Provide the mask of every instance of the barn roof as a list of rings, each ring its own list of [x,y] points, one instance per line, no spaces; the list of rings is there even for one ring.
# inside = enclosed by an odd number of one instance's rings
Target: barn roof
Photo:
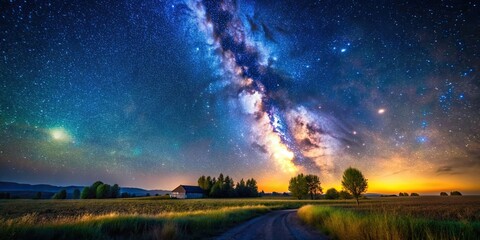
[[[182,188],[184,189],[186,193],[202,193],[203,195],[203,188],[202,190],[199,186],[183,185],[179,185],[178,187],[171,191],[175,192],[179,190],[176,189]]]

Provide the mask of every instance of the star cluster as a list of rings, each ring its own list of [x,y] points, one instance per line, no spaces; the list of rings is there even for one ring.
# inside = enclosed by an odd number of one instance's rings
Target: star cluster
[[[13,1],[0,4],[0,180],[65,184],[87,184],[97,179],[148,188],[171,188],[180,183],[194,183],[199,175],[216,175],[221,171],[234,177],[255,177],[266,191],[285,191],[290,176],[299,172],[318,173],[324,186],[338,186],[340,173],[349,165],[362,169],[370,180],[371,190],[387,192],[394,188],[409,187],[421,192],[464,188],[465,192],[479,192],[477,174],[480,169],[480,83],[479,79],[480,7],[473,1],[441,1],[434,3],[406,1],[400,3],[343,1],[218,1],[200,0],[63,2],[53,1]]]

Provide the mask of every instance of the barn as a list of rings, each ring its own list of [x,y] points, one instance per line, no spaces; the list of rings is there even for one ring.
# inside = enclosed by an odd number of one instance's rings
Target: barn
[[[203,198],[203,191],[200,187],[196,186],[183,185],[179,185],[178,187],[173,190],[172,189],[171,198],[187,199],[198,198]]]

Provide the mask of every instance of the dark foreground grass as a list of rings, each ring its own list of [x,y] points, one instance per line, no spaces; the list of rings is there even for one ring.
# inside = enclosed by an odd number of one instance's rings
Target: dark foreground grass
[[[480,221],[464,221],[440,220],[421,218],[399,214],[393,214],[387,211],[383,212],[364,212],[351,209],[346,209],[339,207],[312,205],[308,205],[299,209],[298,214],[302,221],[317,228],[336,239],[480,239]]]
[[[39,221],[38,217],[34,214],[13,219],[1,220],[0,225],[0,239],[193,239],[210,237],[235,225],[241,222],[270,211],[270,209],[264,206],[244,206],[242,207],[230,207],[213,210],[186,212],[176,212],[164,213],[157,215],[150,215],[124,214],[120,215],[115,213],[103,215],[89,215],[59,219],[52,221]]]

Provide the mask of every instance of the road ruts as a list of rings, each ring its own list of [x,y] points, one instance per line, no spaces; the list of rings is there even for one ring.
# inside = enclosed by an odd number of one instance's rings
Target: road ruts
[[[283,239],[288,240],[293,239],[297,240],[324,239],[329,239],[328,237],[300,223],[300,221],[297,215],[297,209],[285,210],[275,211],[253,219],[228,231],[215,239],[221,240],[246,240],[250,239],[261,240],[281,240]]]

